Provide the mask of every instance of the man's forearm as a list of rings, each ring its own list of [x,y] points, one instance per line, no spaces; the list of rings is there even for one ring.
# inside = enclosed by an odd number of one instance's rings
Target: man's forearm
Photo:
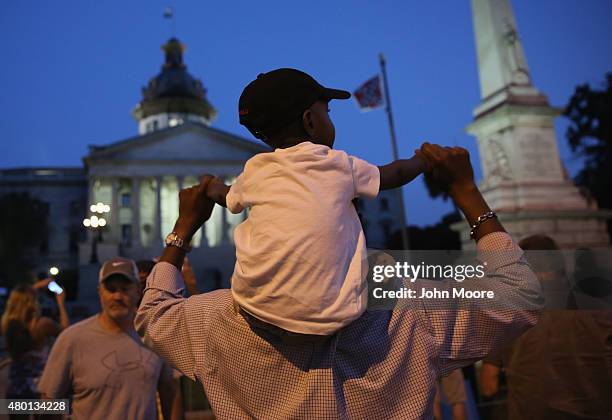
[[[175,266],[179,270],[181,270],[186,253],[180,248],[173,246],[167,246],[163,251],[160,261],[167,262]],[[175,224],[173,231],[182,239],[187,243],[190,243],[194,234],[196,229],[194,228],[193,224],[184,222],[179,218]]]
[[[405,159],[397,160],[387,165],[379,167],[380,175],[380,190],[386,190],[400,187],[408,183],[426,170],[427,165],[425,160],[420,156],[415,156],[409,159]]]
[[[464,214],[471,227],[478,218],[478,217],[491,210],[475,184],[465,186],[450,190],[449,194],[457,206]],[[477,241],[482,237],[489,233],[500,231],[505,233],[505,230],[497,218],[491,218],[482,223],[475,231],[474,239]]]
[[[173,246],[169,246],[164,249],[161,258],[160,256],[160,261],[168,262],[176,267],[181,270],[185,255],[185,252],[177,247]]]

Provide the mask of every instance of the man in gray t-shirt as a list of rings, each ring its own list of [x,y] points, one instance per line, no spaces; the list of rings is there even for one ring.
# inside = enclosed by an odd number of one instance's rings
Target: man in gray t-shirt
[[[64,331],[54,344],[38,388],[45,398],[72,398],[72,415],[77,419],[112,419],[119,418],[142,419],[157,419],[156,389],[159,389],[164,417],[169,418],[176,389],[171,369],[154,353],[145,347],[134,330],[133,321],[140,293],[137,270],[133,261],[118,258],[103,264],[99,278],[99,292],[102,309],[101,313],[77,323]]]

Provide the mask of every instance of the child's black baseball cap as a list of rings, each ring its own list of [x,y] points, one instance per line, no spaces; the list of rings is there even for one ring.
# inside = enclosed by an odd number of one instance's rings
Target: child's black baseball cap
[[[347,99],[352,95],[347,91],[328,88],[321,85],[309,75],[299,70],[288,68],[283,68],[259,74],[255,80],[245,87],[239,99],[239,110],[240,124],[244,125],[254,136],[262,140],[267,136],[273,135],[277,132],[295,121],[302,116],[302,113],[318,100]]]

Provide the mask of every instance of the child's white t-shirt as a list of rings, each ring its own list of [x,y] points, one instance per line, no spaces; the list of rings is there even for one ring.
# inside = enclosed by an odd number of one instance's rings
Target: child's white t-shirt
[[[303,142],[292,147],[259,154],[248,160],[243,171],[236,180],[226,197],[227,207],[234,214],[248,208],[248,218],[236,228],[234,233],[237,259],[231,285],[233,297],[242,308],[259,319],[289,331],[306,334],[329,335],[356,319],[365,311],[367,303],[367,286],[365,280],[368,268],[365,238],[357,213],[351,201],[356,197],[374,198],[379,192],[380,175],[377,167],[344,152],[309,142]]]

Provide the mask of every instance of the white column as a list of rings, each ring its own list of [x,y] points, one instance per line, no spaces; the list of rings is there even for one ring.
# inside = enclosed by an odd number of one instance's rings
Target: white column
[[[89,206],[93,203],[95,198],[94,191],[96,181],[96,177],[90,177],[88,181],[88,196],[87,209],[87,213],[89,213]]]
[[[97,178],[93,177],[89,177],[88,184],[88,199],[86,207],[86,211],[85,214],[87,218],[91,216],[90,208],[91,204],[95,203],[94,202],[95,197],[94,190]],[[86,229],[87,235],[88,240],[91,241],[92,239],[93,234],[92,229]]]
[[[221,242],[222,244],[226,244],[230,242],[230,237],[229,233],[230,225],[227,220],[227,212],[230,211],[225,208],[221,207],[221,213],[222,233]],[[227,178],[224,177],[223,180],[225,181]]]
[[[111,178],[111,204],[110,202],[111,209],[111,219],[110,223],[111,231],[111,235],[115,242],[119,243],[121,239],[121,228],[119,225],[119,202],[118,198],[119,184],[119,178]]]
[[[131,181],[131,199],[132,221],[132,245],[135,247],[140,247],[141,243],[140,232],[140,178],[135,177]]]
[[[201,235],[200,244],[200,248],[207,248],[208,246],[208,241],[206,235],[206,225],[207,223],[205,222],[200,229]]]
[[[162,234],[161,217],[161,187],[163,178],[160,176],[155,177],[156,187],[156,200],[155,223],[155,230],[154,241],[160,244],[162,240]]]

